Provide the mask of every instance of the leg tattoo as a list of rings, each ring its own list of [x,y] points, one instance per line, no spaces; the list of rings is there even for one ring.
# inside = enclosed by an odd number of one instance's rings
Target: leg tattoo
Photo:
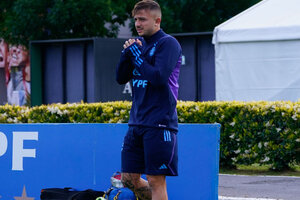
[[[150,187],[145,186],[147,187],[143,187],[137,188],[135,190],[135,194],[140,198],[138,199],[145,200],[151,200],[152,198],[151,190]]]
[[[123,185],[133,191],[135,194],[139,199],[140,200],[151,200],[152,198],[151,190],[149,186],[148,182],[143,179],[141,179],[139,175],[139,177],[134,176],[130,174],[125,174],[127,175],[123,175],[122,181]]]
[[[123,183],[123,185],[133,191],[134,191],[134,186],[131,181],[132,180],[124,180]]]

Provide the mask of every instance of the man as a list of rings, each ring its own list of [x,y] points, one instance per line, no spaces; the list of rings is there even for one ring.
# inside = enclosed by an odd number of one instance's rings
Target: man
[[[129,128],[122,147],[122,181],[125,186],[129,188],[142,200],[148,199],[159,200],[167,200],[166,176],[177,176],[177,139],[178,123],[176,107],[178,92],[178,88],[179,68],[181,64],[181,48],[177,40],[165,33],[160,29],[161,17],[161,10],[159,4],[151,0],[144,0],[137,3],[132,12],[135,22],[135,27],[137,32],[140,37],[137,39],[130,39],[125,42],[117,70],[117,83],[124,84],[131,80],[133,89],[133,99],[129,122]],[[141,174],[147,174],[147,181],[141,178]]]

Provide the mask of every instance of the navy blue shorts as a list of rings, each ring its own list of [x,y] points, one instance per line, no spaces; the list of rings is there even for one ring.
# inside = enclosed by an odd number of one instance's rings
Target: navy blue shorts
[[[136,126],[129,126],[128,131],[124,139],[122,150],[122,167],[121,171],[125,173],[135,173],[151,175],[155,175],[178,176],[178,156],[177,135],[177,131],[170,130],[166,129],[155,128]]]

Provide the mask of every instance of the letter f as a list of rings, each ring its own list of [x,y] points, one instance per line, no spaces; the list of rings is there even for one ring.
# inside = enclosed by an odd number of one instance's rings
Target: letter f
[[[36,150],[34,149],[23,149],[23,141],[26,140],[38,140],[38,132],[13,132],[13,155],[12,166],[12,170],[17,170],[22,171],[23,169],[23,157],[31,157],[35,158],[36,156]]]

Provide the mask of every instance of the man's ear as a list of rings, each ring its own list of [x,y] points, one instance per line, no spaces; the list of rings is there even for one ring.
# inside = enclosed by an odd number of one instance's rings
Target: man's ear
[[[155,21],[155,25],[157,26],[160,25],[161,21],[161,18],[159,17],[157,17]]]

